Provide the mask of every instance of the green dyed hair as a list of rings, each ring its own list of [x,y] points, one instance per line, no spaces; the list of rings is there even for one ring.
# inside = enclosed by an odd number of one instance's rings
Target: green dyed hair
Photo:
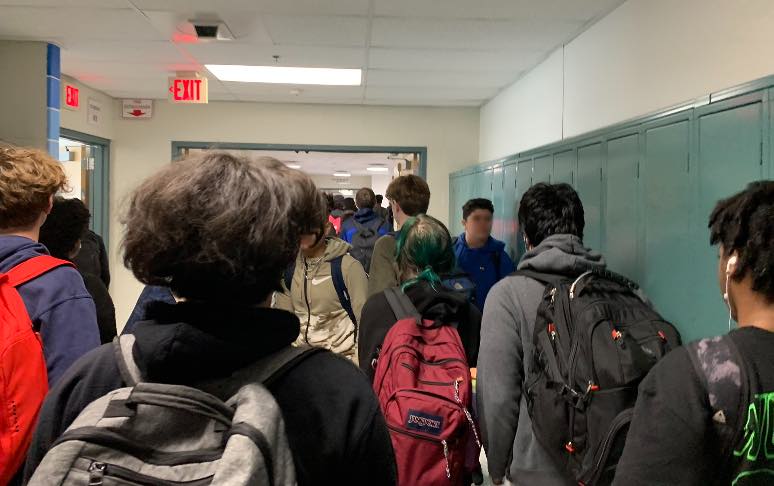
[[[397,238],[396,258],[402,276],[408,272],[417,273],[414,277],[402,283],[401,287],[402,291],[420,281],[427,281],[435,288],[441,281],[440,274],[452,271],[456,265],[456,260],[449,231],[443,223],[428,215],[420,214],[407,220],[402,226]]]

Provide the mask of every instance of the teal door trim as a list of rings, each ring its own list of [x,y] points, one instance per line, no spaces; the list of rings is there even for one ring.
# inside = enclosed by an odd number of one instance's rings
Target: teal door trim
[[[427,147],[405,146],[365,146],[331,145],[285,144],[216,142],[185,141],[172,141],[171,148],[172,160],[179,158],[184,148],[201,149],[248,150],[296,151],[334,152],[351,153],[418,153],[420,159],[418,175],[426,180],[427,175]]]
[[[96,164],[94,170],[89,171],[89,177],[90,197],[93,204],[92,212],[98,213],[93,215],[89,226],[102,237],[107,249],[109,247],[110,211],[110,156],[111,140],[65,128],[60,128],[60,137],[69,139],[91,145],[97,145],[102,147],[102,164]]]

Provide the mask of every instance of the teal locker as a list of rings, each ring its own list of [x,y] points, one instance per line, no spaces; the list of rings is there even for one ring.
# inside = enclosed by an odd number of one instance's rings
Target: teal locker
[[[533,178],[533,162],[530,158],[525,160],[519,161],[517,165],[516,182],[516,201],[515,214],[518,215],[518,210],[521,198],[527,190],[531,187]],[[518,230],[516,237],[516,253],[517,258],[521,258],[525,251],[522,233]],[[518,216],[515,220],[518,221]]]
[[[699,203],[696,218],[695,265],[692,274],[695,285],[695,309],[697,326],[687,338],[691,339],[721,334],[727,331],[727,312],[717,281],[717,248],[709,245],[708,217],[718,200],[728,197],[741,190],[750,182],[764,177],[763,164],[763,125],[764,113],[762,100],[758,96],[752,103],[742,106],[710,106],[697,110],[698,130],[698,189]]]
[[[534,164],[532,181],[532,185],[536,184],[540,182],[551,183],[553,170],[553,155],[545,155],[547,156],[537,157],[534,160]]]
[[[612,139],[607,142],[607,165],[604,204],[604,237],[601,245],[605,251],[605,256],[611,269],[639,282],[641,275],[639,270],[638,253],[638,182],[639,134],[634,134]]]
[[[502,166],[495,166],[492,171],[492,185],[491,198],[495,211],[493,217],[493,231],[492,235],[499,240],[503,240],[504,236],[504,226],[503,195],[503,191],[504,175]]]
[[[696,335],[695,308],[686,305],[686,298],[695,282],[694,274],[695,268],[691,231],[693,207],[691,195],[690,163],[690,121],[684,113],[657,126],[645,127],[643,133],[644,141],[643,160],[641,165],[645,244],[642,255],[644,278],[641,282],[643,288],[661,314],[676,325],[687,339]]]
[[[551,180],[552,183],[566,183],[571,185],[575,185],[575,174],[577,162],[575,150],[568,150],[554,155],[553,176]]]
[[[584,242],[586,246],[602,252],[602,218],[603,208],[602,204],[603,176],[602,143],[597,143],[592,145],[578,148],[577,153],[578,162],[577,167],[577,178],[576,189],[583,204],[585,221]]]
[[[503,229],[503,240],[506,244],[509,254],[512,259],[516,257],[518,249],[517,228],[517,213],[518,209],[517,184],[517,170],[518,166],[515,162],[503,167],[503,205],[502,212],[504,228]],[[495,208],[496,212],[499,209]]]

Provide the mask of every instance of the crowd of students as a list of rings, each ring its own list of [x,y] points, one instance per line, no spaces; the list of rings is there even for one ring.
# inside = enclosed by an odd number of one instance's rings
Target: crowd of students
[[[472,199],[462,207],[464,232],[453,237],[442,222],[427,214],[431,193],[426,181],[412,174],[394,178],[385,193],[389,209],[369,187],[358,191],[353,201],[321,194],[307,175],[271,158],[253,158],[216,151],[187,157],[144,180],[129,197],[121,249],[123,263],[145,287],[118,339],[104,243],[88,229],[89,213],[81,201],[57,197],[67,184],[61,165],[42,151],[3,146],[0,150],[0,277],[2,325],[21,319],[8,296],[17,291],[38,339],[40,353],[0,359],[3,376],[34,376],[26,369],[45,366],[45,398],[0,385],[4,408],[0,429],[0,483],[45,484],[58,473],[97,485],[110,475],[123,481],[103,484],[171,484],[179,467],[187,481],[215,484],[256,462],[260,475],[236,484],[261,484],[261,474],[278,484],[454,485],[480,483],[476,443],[484,447],[492,482],[525,485],[615,484],[638,485],[771,484],[774,480],[771,406],[774,384],[774,181],[758,181],[718,204],[709,219],[711,243],[719,245],[718,277],[721,293],[738,328],[726,335],[672,348],[661,330],[666,357],[654,356],[645,340],[627,340],[612,323],[612,341],[647,353],[649,373],[631,383],[633,410],[625,440],[611,456],[590,458],[608,467],[606,479],[578,480],[547,446],[533,421],[540,412],[532,394],[546,361],[544,342],[558,349],[556,327],[549,323],[545,342],[536,327],[561,286],[551,287],[530,275],[550,274],[573,282],[570,298],[584,275],[612,278],[602,255],[583,244],[584,210],[577,193],[567,184],[535,184],[519,201],[518,221],[526,252],[515,266],[503,243],[491,237],[495,208],[488,199]],[[115,439],[117,432],[128,434],[139,406],[175,407],[158,398],[184,389],[134,387],[132,374],[141,382],[181,386],[213,395],[206,417],[217,420],[220,400],[237,411],[227,427],[208,425],[197,432],[217,435],[221,453],[203,460],[178,443],[173,452],[150,451],[156,433],[168,441],[183,430],[145,431],[134,438],[146,448]],[[282,424],[267,435],[244,432],[249,401],[231,386],[263,383],[281,411]],[[397,342],[398,304],[417,318],[408,364],[388,343]],[[262,458],[242,452],[235,470],[227,459],[234,434],[250,437]],[[419,402],[448,393],[446,406],[465,413],[458,416],[418,410]],[[557,392],[581,409],[598,389],[594,376],[582,397],[572,384]],[[397,389],[384,399],[385,373],[409,373],[415,388]],[[466,395],[472,380],[467,372],[440,381],[448,361],[475,369],[475,401]],[[174,403],[192,413],[199,397],[190,391]],[[567,454],[585,453],[571,426]],[[199,480],[190,464],[212,461],[212,470]],[[64,460],[63,444],[77,439],[79,446],[72,461]],[[96,458],[111,446],[121,452],[112,464]],[[458,341],[431,348],[449,327]],[[406,463],[437,465],[440,479]],[[281,362],[278,357],[292,348],[300,353]],[[293,458],[277,459],[285,446]],[[133,385],[127,399],[115,395]],[[0,342],[0,351],[14,348],[7,342]],[[427,457],[428,443],[439,450]],[[418,437],[422,446],[406,445]]]

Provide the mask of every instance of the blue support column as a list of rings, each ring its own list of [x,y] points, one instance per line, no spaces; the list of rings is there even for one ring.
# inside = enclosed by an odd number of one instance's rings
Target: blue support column
[[[61,77],[60,48],[53,44],[47,44],[47,112],[47,148],[50,155],[58,158],[60,127],[60,109]]]

